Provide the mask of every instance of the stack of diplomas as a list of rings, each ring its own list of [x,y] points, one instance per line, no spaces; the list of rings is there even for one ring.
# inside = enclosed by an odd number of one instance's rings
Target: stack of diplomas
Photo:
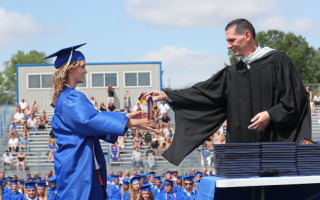
[[[260,169],[260,143],[230,143],[228,144],[218,144],[214,145],[214,156],[213,160],[215,169],[216,176],[228,178],[234,178],[249,177],[258,176]]]
[[[299,173],[300,176],[311,175],[320,175],[320,145],[318,144],[298,144],[297,147],[297,166]]]

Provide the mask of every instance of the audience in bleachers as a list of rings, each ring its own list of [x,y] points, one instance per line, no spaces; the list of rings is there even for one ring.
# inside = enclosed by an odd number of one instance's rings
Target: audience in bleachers
[[[120,149],[121,147],[121,150],[124,150],[125,146],[125,137],[123,136],[118,136],[117,144]]]
[[[132,162],[133,166],[132,169],[134,169],[137,162],[138,163],[140,164],[140,168],[142,171],[143,167],[143,164],[142,155],[140,151],[139,152],[140,147],[141,146],[137,145],[136,144],[135,149],[132,153]]]
[[[24,99],[21,99],[21,102],[19,104],[20,107],[23,112],[25,108],[26,110],[27,105],[28,107],[27,101],[26,103]]]
[[[21,112],[21,108],[18,108],[17,113],[15,113],[14,118],[16,124],[21,123],[23,126],[25,122],[24,118],[24,114]]]
[[[32,116],[28,119],[27,123],[27,127],[29,130],[32,129],[36,131],[34,132],[38,132],[37,123],[37,121],[34,115],[30,115]]]
[[[19,167],[21,164],[24,174],[25,172],[25,162],[27,158],[25,154],[24,154],[22,149],[20,149],[20,153],[19,154],[18,153],[16,157],[17,163],[17,173],[19,173]]]
[[[6,151],[3,155],[2,159],[2,163],[4,171],[5,171],[5,165],[9,165],[10,167],[10,171],[11,171],[13,163],[13,158],[11,153],[7,150]]]
[[[16,124],[15,125],[15,121],[12,121],[12,122],[9,128],[9,137],[12,133],[13,134],[16,136],[14,137],[18,137],[18,133],[17,132],[18,128]]]
[[[105,102],[101,102],[99,107],[98,110],[101,111],[107,111],[106,107],[104,103]]]
[[[95,108],[96,102],[97,101],[95,101],[93,96],[91,96],[90,99],[90,101]]]
[[[32,113],[32,108],[31,110],[29,106],[28,105],[24,111],[25,119],[27,122],[28,118],[30,118],[33,112]]]
[[[205,144],[203,144],[203,147],[200,152],[201,152],[201,164],[203,168],[204,166],[204,161],[207,160],[209,168],[211,165],[211,157],[208,155],[210,155],[210,151],[207,149],[207,145]]]
[[[19,140],[20,145],[19,146],[20,150],[27,150],[28,153],[30,150],[30,146],[29,139],[28,139],[26,134],[24,133],[23,132],[23,137],[20,137],[20,142]]]
[[[36,102],[36,101],[35,99],[31,105],[32,112],[33,110],[36,114],[38,106]]]
[[[166,138],[165,149],[168,149],[172,142],[172,140],[168,137]]]
[[[19,148],[18,147],[19,143],[19,139],[15,137],[15,134],[11,134],[10,137],[10,138],[8,142],[9,150],[10,152],[14,151],[18,152]]]
[[[163,116],[161,117],[160,128],[161,130],[164,126],[168,126],[170,124],[170,120],[171,120],[169,116],[167,116],[167,112],[163,113]]]
[[[150,169],[153,170],[156,162],[155,155],[155,151],[151,149],[153,148],[149,147],[148,146],[148,150],[146,152],[146,159],[147,157],[146,161],[148,164]]]
[[[158,135],[154,133],[154,136],[157,140],[159,144],[158,150],[159,148],[159,150],[165,148],[166,143],[164,134],[163,130],[160,130],[160,131],[159,135]],[[161,151],[159,151],[159,156],[161,155]]]
[[[124,108],[129,107],[131,107],[131,96],[128,90],[126,90],[126,93],[124,95]]]
[[[123,178],[125,179],[129,179],[130,177],[130,173],[127,169],[127,171],[125,171]]]
[[[27,124],[25,124],[23,130],[23,134],[26,134],[30,140],[30,136],[27,126]]]
[[[41,115],[44,122],[47,126],[48,129],[48,116],[45,110],[43,110],[42,113],[42,115]]]
[[[116,162],[120,162],[120,160],[119,147],[115,144],[117,143],[113,143],[112,145],[111,143],[110,150],[110,157],[112,158],[110,158],[113,163],[113,161]],[[119,165],[122,166],[122,164]]]
[[[313,99],[313,100],[315,104],[315,106],[320,106],[320,97],[319,92],[317,93],[316,94]]]
[[[114,106],[113,102],[110,102],[108,105],[108,109],[106,109],[110,112],[115,112],[116,110],[115,106]]]
[[[58,148],[57,144],[56,146],[55,144],[55,140],[51,139],[47,149],[48,149],[48,157],[47,161],[52,160],[53,163],[54,157],[54,153]]]
[[[130,107],[125,107],[124,113],[131,113]]]
[[[141,106],[140,101],[137,101],[135,106],[134,106],[132,110],[133,112],[138,111],[139,111],[143,110],[142,105]]]
[[[141,146],[142,142],[142,139],[139,133],[139,129],[136,129],[135,137],[133,139],[133,146],[138,146],[136,145]]]
[[[40,116],[38,122],[38,127],[39,131],[42,131],[43,132],[45,128],[45,122],[42,117],[43,116]]]
[[[159,110],[161,115],[160,114],[160,119],[163,117],[164,113],[167,113],[167,115],[170,109],[170,108],[167,103],[166,105],[164,101],[163,100],[159,106]]]
[[[49,136],[48,143],[51,144],[51,140],[55,140],[55,136],[52,130],[51,130],[49,134]]]

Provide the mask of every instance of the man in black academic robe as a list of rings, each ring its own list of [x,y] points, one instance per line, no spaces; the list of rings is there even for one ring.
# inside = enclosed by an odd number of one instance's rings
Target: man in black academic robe
[[[147,97],[153,96],[154,101],[168,100],[175,113],[176,131],[173,142],[163,156],[170,162],[177,165],[191,152],[200,145],[218,129],[227,118],[227,143],[277,142],[298,142],[305,137],[311,138],[311,123],[310,104],[308,100],[308,96],[297,71],[289,57],[285,54],[267,47],[262,49],[255,44],[255,31],[251,23],[244,19],[237,19],[229,23],[226,28],[226,37],[228,44],[228,48],[233,50],[236,56],[241,56],[241,60],[223,69],[206,81],[196,84],[190,88],[177,91],[164,92],[154,91],[147,93]]]

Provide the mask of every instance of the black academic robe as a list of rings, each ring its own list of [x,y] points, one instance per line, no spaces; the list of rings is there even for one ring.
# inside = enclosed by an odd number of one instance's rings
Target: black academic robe
[[[297,71],[290,59],[283,53],[274,50],[266,54],[259,59],[250,64],[250,70],[244,62],[240,61],[223,69],[206,81],[196,84],[190,88],[177,91],[166,92],[167,96],[171,99],[170,105],[173,109],[175,113],[176,127],[174,139],[168,150],[163,153],[163,157],[173,164],[178,165],[187,155],[204,142],[221,126],[223,122],[227,119],[227,143],[277,142],[297,142],[304,137],[311,138],[311,123],[310,104],[308,100],[308,95],[304,87]],[[251,119],[257,114],[263,111],[268,111],[271,119],[270,123],[266,129],[260,132],[249,130],[248,127],[251,123]]]

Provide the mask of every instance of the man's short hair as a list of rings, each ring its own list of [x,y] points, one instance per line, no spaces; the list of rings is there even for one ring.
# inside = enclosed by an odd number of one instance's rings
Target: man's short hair
[[[235,33],[241,35],[242,35],[248,30],[250,31],[254,40],[256,35],[255,30],[253,26],[248,20],[239,18],[241,19],[235,19],[228,23],[225,29],[226,32],[229,28],[235,27]]]

